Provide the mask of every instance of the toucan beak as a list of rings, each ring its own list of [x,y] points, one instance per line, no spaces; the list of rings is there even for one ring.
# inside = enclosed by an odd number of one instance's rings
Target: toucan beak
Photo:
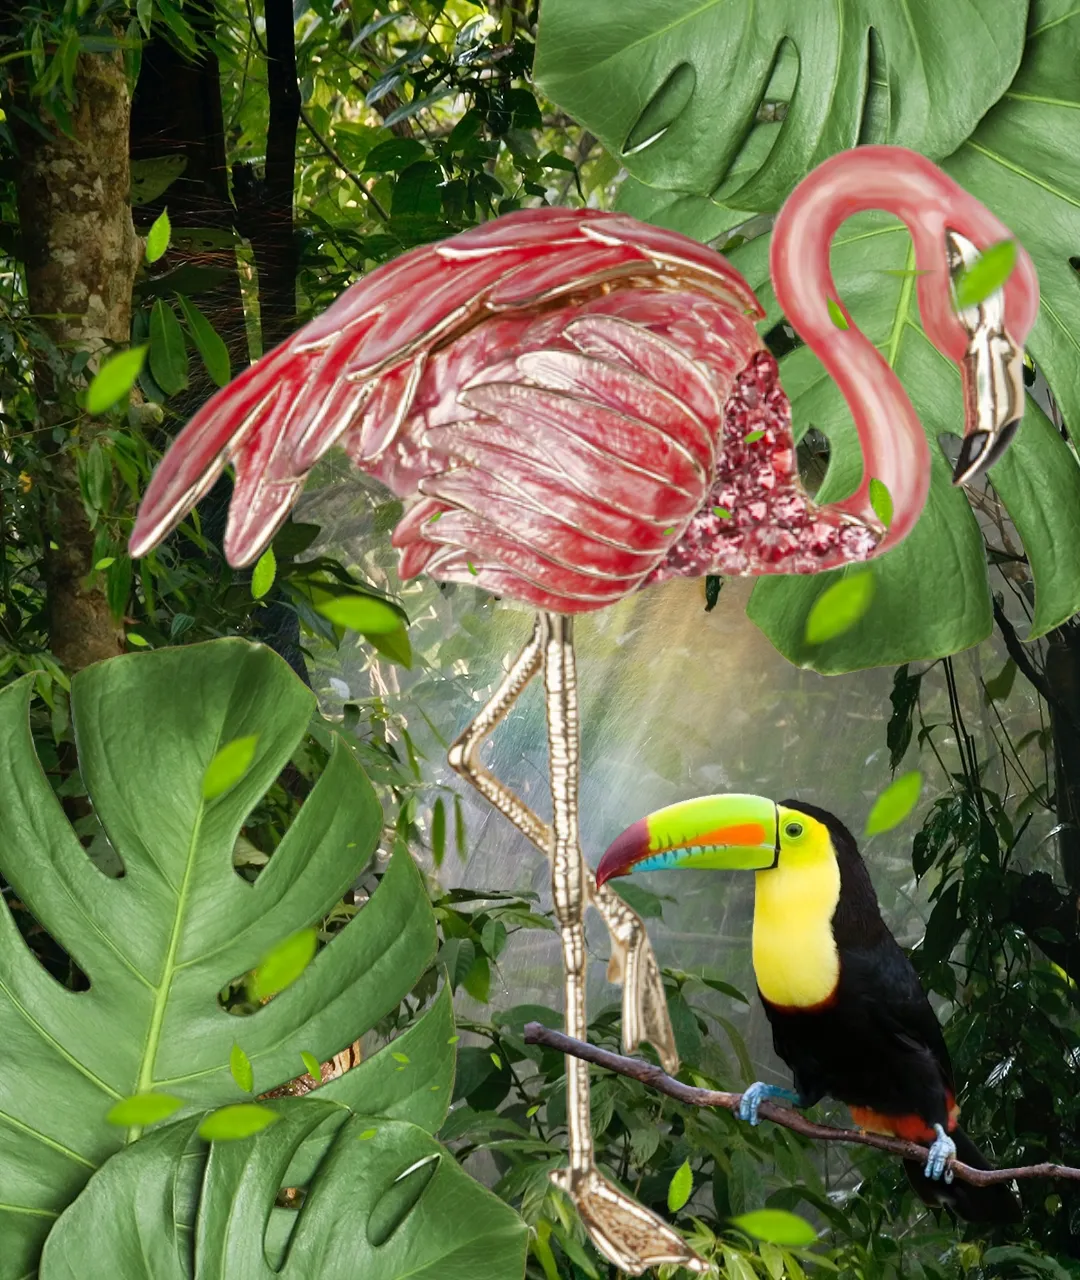
[[[729,870],[763,870],[775,866],[779,855],[779,812],[775,801],[754,795],[728,794],[695,798],[663,808],[634,823],[614,840],[602,857],[596,872],[597,884],[634,872],[678,867]]]
[[[964,435],[953,478],[956,485],[970,482],[1002,456],[1019,426],[1024,410],[1023,349],[1014,342],[1006,330],[1004,289],[1000,289],[981,303],[957,313],[968,336],[968,345],[961,363],[965,420]],[[948,231],[947,241],[951,269],[954,277],[979,256],[973,243],[953,231]]]

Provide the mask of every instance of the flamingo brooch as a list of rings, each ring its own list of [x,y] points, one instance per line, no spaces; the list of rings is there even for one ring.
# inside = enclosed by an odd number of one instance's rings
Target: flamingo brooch
[[[452,746],[449,763],[551,859],[554,903],[564,957],[566,1032],[586,1038],[584,908],[593,903],[611,935],[610,979],[623,982],[623,1040],[627,1053],[649,1040],[669,1072],[679,1068],[661,975],[641,919],[607,885],[597,888],[580,852],[577,813],[579,735],[572,620],[674,575],[811,573],[881,555],[911,531],[927,498],[930,456],[926,435],[898,379],[874,346],[849,323],[832,282],[828,249],[839,224],[855,213],[877,208],[901,217],[914,237],[921,319],[929,339],[961,369],[965,426],[954,482],[967,482],[1002,454],[1023,415],[1022,347],[1039,307],[1036,272],[1023,249],[1005,286],[980,305],[958,310],[953,282],[990,244],[1011,237],[1006,227],[927,159],[900,147],[868,146],[833,156],[802,181],[777,216],[771,246],[771,277],[781,309],[845,394],[862,446],[865,470],[858,491],[840,504],[817,506],[799,482],[788,404],[775,362],[754,327],[764,313],[744,279],[718,253],[688,238],[609,212],[544,208],[511,213],[438,244],[413,250],[350,287],[329,309],[219,391],[191,419],[155,471],[133,529],[131,555],[144,556],[173,529],[231,463],[236,473],[224,550],[230,565],[249,565],[263,552],[300,494],[305,474],[333,444],[408,503],[393,536],[403,579],[425,571],[438,580],[468,583],[526,602],[538,612],[533,634],[484,708]],[[668,1261],[701,1273],[707,1267],[674,1229],[605,1178],[594,1164],[587,1063],[567,1058],[568,1165],[557,1173],[601,1254],[628,1274]],[[553,818],[546,824],[480,763],[479,748],[541,669],[545,686]],[[887,529],[873,509],[870,484],[885,484],[894,508]]]

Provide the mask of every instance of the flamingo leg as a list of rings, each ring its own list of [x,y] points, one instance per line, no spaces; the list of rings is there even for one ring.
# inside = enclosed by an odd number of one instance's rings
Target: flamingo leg
[[[585,991],[586,967],[584,920],[589,875],[580,850],[578,826],[579,721],[571,619],[564,615],[543,613],[535,635],[542,647],[546,702],[553,817],[553,894],[563,953],[565,984],[565,1027],[568,1035],[584,1040],[587,1030]],[[670,1226],[602,1176],[595,1164],[591,1129],[588,1063],[568,1055],[566,1059],[569,1166],[553,1175],[553,1182],[571,1196],[596,1247],[613,1265],[632,1275],[663,1263],[675,1263],[701,1274],[708,1267]]]
[[[587,866],[583,870],[587,896],[605,921],[612,945],[607,979],[623,985],[622,1037],[624,1052],[630,1054],[646,1041],[654,1046],[666,1071],[674,1075],[679,1065],[662,978],[643,920],[607,884],[598,889]],[[450,765],[475,788],[551,860],[554,856],[553,830],[480,762],[479,753],[483,741],[498,727],[543,664],[543,622],[538,617],[533,634],[485,706],[452,745],[448,757]]]

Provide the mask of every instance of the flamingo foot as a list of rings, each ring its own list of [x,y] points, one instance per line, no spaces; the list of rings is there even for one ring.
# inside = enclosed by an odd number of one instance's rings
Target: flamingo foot
[[[665,1264],[679,1265],[696,1274],[708,1272],[708,1263],[693,1251],[672,1227],[603,1177],[596,1166],[577,1173],[565,1169],[552,1174],[552,1182],[572,1198],[595,1246],[610,1263],[629,1275],[639,1275],[650,1268]]]

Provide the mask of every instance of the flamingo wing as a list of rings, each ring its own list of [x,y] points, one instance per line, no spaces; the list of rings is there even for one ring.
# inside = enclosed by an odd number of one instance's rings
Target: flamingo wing
[[[339,440],[359,465],[383,479],[384,459],[422,452],[428,417],[412,412],[435,354],[467,342],[483,324],[499,317],[532,317],[607,291],[630,293],[632,289],[689,290],[727,312],[761,318],[760,307],[746,283],[719,255],[692,240],[618,216],[586,210],[540,209],[511,214],[439,244],[409,252],[351,287],[325,312],[223,388],[192,417],[157,468],[142,503],[131,541],[131,555],[141,556],[158,544],[208,491],[228,464],[235,468],[236,478],[225,548],[230,564],[250,564],[265,549],[300,493],[306,472]],[[520,422],[534,410],[558,437],[564,466],[581,468],[595,442],[568,428],[583,367],[566,361],[562,351],[562,386],[551,367],[540,378],[534,395],[525,388],[476,390],[476,414],[487,419],[493,410]],[[596,430],[621,427],[610,415],[627,416],[609,370],[625,358],[600,361],[583,337],[582,357],[594,356],[591,374],[607,381],[590,422]],[[665,445],[654,431],[650,438],[686,471],[685,448],[675,440]],[[631,441],[623,425],[621,439],[629,450],[644,446],[640,432]],[[631,381],[623,395],[641,391]]]

